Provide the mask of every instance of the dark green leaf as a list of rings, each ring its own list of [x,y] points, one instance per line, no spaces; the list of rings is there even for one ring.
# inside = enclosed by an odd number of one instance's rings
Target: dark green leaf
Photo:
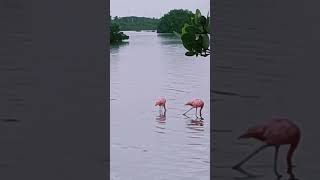
[[[202,15],[199,19],[199,22],[201,26],[205,26],[207,21],[207,19],[203,16]]]
[[[195,41],[195,36],[194,34],[186,33],[181,35],[181,39],[185,48],[190,51],[192,51],[193,47],[196,42]]]
[[[187,56],[193,56],[197,53],[190,51],[189,51],[184,54]]]
[[[204,49],[208,49],[209,47],[210,41],[209,40],[209,36],[207,34],[203,34],[201,35],[202,37],[202,46]]]
[[[190,25],[186,23],[186,25],[185,23],[182,29],[182,34],[183,34],[187,33],[186,28],[190,26]]]
[[[199,24],[199,18],[201,17],[201,13],[199,9],[196,10],[195,19],[195,23],[196,25]]]
[[[191,25],[195,25],[195,18],[193,17],[191,17]]]
[[[210,18],[211,17],[207,16],[206,21],[206,27],[208,27],[210,23]]]
[[[201,33],[201,30],[198,28],[194,26],[187,26],[185,29],[186,32],[189,33],[196,34]]]
[[[183,27],[180,29],[182,30],[181,39],[184,47],[189,51],[184,54],[187,56],[195,56],[193,55],[200,56],[208,56],[207,51],[208,49],[209,51],[210,42],[209,33],[209,15],[208,13],[207,17],[201,15],[201,11],[197,9],[193,19],[193,17],[190,18],[190,24],[185,23]]]

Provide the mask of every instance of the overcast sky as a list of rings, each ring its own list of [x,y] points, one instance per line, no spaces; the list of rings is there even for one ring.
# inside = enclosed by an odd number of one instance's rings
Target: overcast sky
[[[110,13],[112,17],[117,16],[121,17],[126,16],[133,16],[154,17],[158,18],[173,9],[188,9],[194,12],[197,8],[201,11],[203,15],[207,15],[210,10],[210,0],[110,0]]]

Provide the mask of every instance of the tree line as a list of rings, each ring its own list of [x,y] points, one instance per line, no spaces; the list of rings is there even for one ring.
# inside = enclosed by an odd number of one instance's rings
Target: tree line
[[[195,15],[190,11],[188,10],[179,9],[175,9],[170,11],[163,16],[159,19],[155,18],[141,17],[132,16],[124,17],[120,17],[116,16],[112,18],[111,17],[111,22],[118,25],[121,32],[122,31],[132,31],[151,30],[155,30],[159,33],[173,33],[173,31],[181,33],[182,26],[186,23],[190,23],[190,18]]]
[[[151,30],[156,30],[159,22],[159,19],[154,18],[140,17],[133,16],[127,17],[121,17],[115,16],[112,20],[112,22],[118,25],[120,29],[120,31],[132,31]]]
[[[170,11],[164,15],[159,19],[155,18],[139,17],[134,16],[126,17],[118,17],[116,16],[113,18],[110,17],[111,21],[110,38],[110,44],[115,43],[130,38],[121,31],[130,31],[153,30],[158,32],[156,33],[173,33],[178,34],[181,38],[185,47],[188,51],[185,55],[198,55],[198,54],[206,56],[207,55],[208,47],[209,40],[207,35],[210,31],[209,26],[209,16],[205,17],[201,14],[198,9],[195,14],[191,11],[182,9],[175,9]]]

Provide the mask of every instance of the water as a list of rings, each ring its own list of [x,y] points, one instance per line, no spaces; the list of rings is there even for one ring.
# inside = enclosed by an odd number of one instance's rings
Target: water
[[[111,121],[110,125],[111,131],[111,179],[117,180],[210,180],[210,117],[209,113],[210,107],[210,57],[188,57],[184,55],[185,49],[178,38],[170,34],[158,35],[154,32],[124,32],[130,36],[129,43],[111,47],[110,57],[111,81],[111,93],[110,97],[111,109]],[[187,117],[182,115],[188,108],[184,104],[193,98],[201,98],[205,103],[203,114],[204,121],[197,119],[194,111],[190,111]],[[165,97],[167,101],[166,117],[160,116],[159,108],[154,106],[157,97]]]
[[[319,33],[320,25],[314,20],[320,17],[315,4],[306,1],[303,5],[299,2],[291,1],[289,9],[286,2],[256,1],[242,1],[232,0],[228,1],[215,1],[215,25],[214,34],[216,38],[215,45],[214,67],[211,72],[213,76],[213,81],[212,97],[217,100],[210,104],[214,110],[213,123],[214,128],[222,131],[212,131],[214,152],[211,164],[213,168],[213,179],[218,180],[245,179],[270,180],[278,180],[273,171],[274,149],[270,148],[263,151],[242,166],[248,172],[258,177],[250,179],[244,174],[230,168],[262,144],[256,140],[238,140],[237,137],[251,126],[262,122],[274,116],[286,117],[295,122],[301,128],[302,138],[297,150],[294,155],[293,164],[297,166],[293,170],[295,177],[300,180],[319,179],[320,174],[318,153],[320,149],[318,141],[319,133],[319,111],[320,91],[319,82],[319,49],[314,47],[319,43]],[[286,158],[288,147],[284,146],[280,148],[278,163],[279,171],[284,177],[280,180],[288,180],[289,176],[286,172]],[[228,93],[216,93],[215,91],[230,92]],[[298,28],[295,22],[301,22]],[[287,13],[282,13],[285,8]]]
[[[212,104],[214,111],[214,128],[212,132],[213,140],[213,157],[214,161],[211,164],[213,168],[213,176],[214,180],[247,179],[270,180],[278,180],[273,171],[274,148],[265,149],[242,166],[244,170],[257,177],[252,178],[243,173],[233,170],[232,166],[259,147],[264,144],[256,140],[238,140],[237,137],[246,131],[248,127],[260,123],[273,117],[283,117],[288,118],[295,122],[301,129],[302,138],[293,158],[293,163],[297,167],[293,169],[294,177],[300,180],[317,179],[320,175],[319,170],[317,154],[320,150],[320,146],[314,141],[318,136],[318,127],[317,122],[319,118],[319,114],[317,108],[311,104],[319,104],[318,91],[320,90],[314,84],[317,76],[313,76],[314,72],[314,64],[295,61],[290,58],[284,58],[280,61],[273,61],[276,57],[270,52],[270,57],[266,57],[266,61],[259,60],[257,55],[255,60],[247,58],[246,54],[237,54],[237,58],[229,58],[230,56],[223,58],[215,58],[214,76],[219,78],[213,80],[215,83],[215,91],[212,91],[212,95],[216,100]],[[289,146],[281,146],[278,161],[278,168],[280,173],[284,176],[281,180],[287,180],[291,177],[286,172],[286,157]],[[245,50],[245,47],[239,47],[239,51]],[[284,57],[289,56],[285,54],[278,55]],[[236,52],[230,51],[229,55]],[[268,47],[272,46],[267,44]]]

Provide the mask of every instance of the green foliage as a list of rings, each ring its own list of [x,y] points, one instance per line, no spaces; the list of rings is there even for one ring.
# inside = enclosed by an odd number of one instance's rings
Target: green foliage
[[[157,32],[160,33],[171,33],[176,32],[181,33],[181,30],[185,23],[191,23],[191,17],[195,15],[190,11],[188,10],[179,9],[175,9],[170,11],[162,17],[161,16],[160,21],[157,27]]]
[[[206,17],[202,15],[201,14],[200,10],[197,9],[195,14],[194,17],[190,17],[190,23],[185,23],[183,27],[181,29],[181,39],[185,48],[189,51],[184,54],[187,56],[194,56],[194,55],[198,56],[198,55],[206,57],[210,54],[209,45],[210,45],[209,32],[209,27],[210,19],[208,15]]]
[[[129,36],[125,35],[122,31],[121,33],[120,30],[119,26],[115,23],[111,23],[110,30],[110,44],[114,44],[115,43],[121,42],[126,39],[129,39]]]
[[[117,17],[116,15],[112,21],[112,22],[118,24],[120,29],[120,31],[131,31],[150,30],[156,30],[159,21],[160,20],[155,18],[139,17],[134,16],[126,17]]]

